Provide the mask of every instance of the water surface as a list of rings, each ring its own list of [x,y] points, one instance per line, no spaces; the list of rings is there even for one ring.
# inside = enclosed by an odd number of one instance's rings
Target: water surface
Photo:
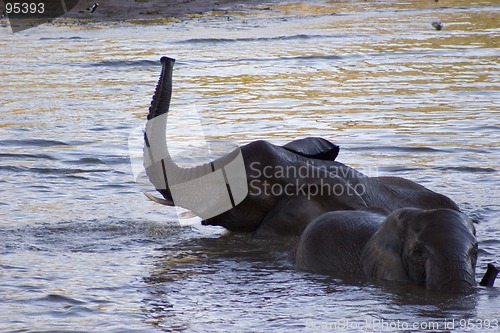
[[[246,235],[226,235],[222,229],[202,226],[194,219],[179,219],[176,210],[158,206],[140,194],[144,187],[134,181],[128,150],[128,137],[143,125],[160,69],[158,59],[165,55],[176,58],[172,111],[179,120],[171,129],[180,161],[196,158],[186,151],[201,139],[180,120],[191,120],[202,126],[203,136],[215,152],[221,152],[229,145],[263,138],[277,144],[304,136],[323,136],[342,146],[339,160],[372,175],[394,175],[408,178],[453,198],[467,214],[476,219],[481,251],[477,268],[478,280],[489,262],[497,262],[500,250],[499,109],[499,7],[494,1],[360,2],[317,1],[264,7],[254,12],[209,15],[167,25],[57,26],[46,25],[14,34],[1,30],[0,51],[1,107],[0,134],[0,330],[6,332],[244,332],[358,331],[363,329],[386,330],[383,324],[406,323],[391,331],[421,331],[438,324],[437,331],[483,324],[487,332],[500,317],[499,288],[482,288],[468,297],[431,296],[422,290],[390,284],[378,284],[355,277],[330,277],[294,271],[286,255],[287,242],[252,239]],[[444,30],[435,31],[430,23],[438,18],[446,24]]]

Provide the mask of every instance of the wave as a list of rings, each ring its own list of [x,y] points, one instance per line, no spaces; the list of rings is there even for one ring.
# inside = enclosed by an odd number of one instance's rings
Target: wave
[[[322,55],[314,55],[292,56],[276,57],[254,58],[221,59],[198,59],[186,60],[186,63],[205,63],[209,64],[216,63],[241,63],[252,62],[250,63],[266,62],[270,63],[275,62],[302,61],[312,62],[317,61],[324,62],[322,61],[340,60],[367,59],[375,57],[396,57],[413,55],[417,56],[436,55],[439,51],[431,52],[425,51],[423,52],[405,52],[381,53],[359,54],[352,54],[334,55],[330,54]]]
[[[88,39],[86,38],[75,36],[71,37],[42,37],[38,40],[44,41],[45,40],[84,40]]]
[[[52,223],[44,223],[20,226],[0,226],[0,237],[2,241],[0,245],[0,251],[18,251],[22,250],[37,251],[59,251],[86,252],[115,251],[127,248],[127,244],[133,243],[156,242],[163,244],[165,239],[173,237],[184,232],[190,232],[190,230],[182,227],[177,221],[158,222],[150,220],[118,219],[110,217],[104,217],[98,220],[92,219],[88,220],[64,221]]]
[[[78,64],[81,66],[86,67],[110,67],[114,68],[123,67],[146,67],[148,68],[154,66],[160,66],[160,62],[156,60],[147,60],[144,59],[140,60],[106,60],[98,62]]]
[[[232,59],[222,58],[212,59],[214,58],[204,59],[199,58],[191,59],[186,59],[177,62],[177,66],[183,66],[187,64],[214,64],[227,63],[234,64],[251,62],[251,63],[301,61],[311,62],[316,61],[347,60],[362,59],[377,57],[423,56],[436,55],[442,53],[451,53],[447,50],[445,51],[402,52],[359,54],[354,54],[332,55],[333,54],[319,55],[287,56],[281,57],[247,58],[240,58]],[[160,67],[160,60],[153,60],[144,59],[140,60],[106,60],[98,62],[88,63],[80,63],[75,65],[85,67],[106,67],[113,68],[128,67],[143,68]],[[282,37],[244,38],[227,39],[221,38],[209,38],[191,39],[179,42],[206,43],[223,43],[249,40],[251,41],[302,38],[315,38],[313,37],[303,37],[307,35],[297,35],[295,36]],[[459,50],[453,52],[463,54],[467,51]],[[315,36],[322,36],[320,35],[312,35]],[[347,36],[350,38],[353,36]]]
[[[21,159],[39,159],[52,160],[56,160],[56,158],[46,154],[36,154],[16,153],[0,153],[0,158],[4,158]]]
[[[485,173],[489,174],[498,172],[496,169],[490,168],[460,166],[456,167],[434,167],[429,169],[435,170],[446,171],[450,172],[473,173]],[[378,167],[377,170],[380,171],[393,173],[402,172],[416,171],[428,169],[426,168],[412,167],[402,166],[388,166],[386,167]]]
[[[188,43],[192,44],[193,43],[209,44],[216,43],[224,43],[247,42],[254,42],[277,41],[289,41],[298,40],[321,39],[328,38],[326,39],[337,38],[352,38],[352,35],[317,35],[299,34],[297,35],[284,36],[264,37],[253,37],[231,38],[193,38],[180,41],[176,42],[181,44]],[[358,36],[365,36],[363,35],[355,35]]]
[[[435,168],[436,170],[449,171],[461,172],[470,173],[495,173],[498,171],[492,168],[472,167],[462,166],[458,166],[460,167],[439,167]]]
[[[0,141],[0,146],[30,146],[41,147],[62,146],[68,146],[76,143],[68,143],[61,141],[56,140],[36,139],[21,139],[19,140],[4,140]]]
[[[65,175],[70,175],[88,173],[109,172],[115,170],[105,169],[90,169],[68,168],[53,168],[45,167],[47,168],[41,167],[26,167],[7,165],[4,166],[0,165],[0,171],[5,171],[19,173],[27,172],[39,174]]]
[[[348,148],[348,150],[357,151],[393,151],[400,152],[421,153],[425,153],[448,152],[452,152],[446,150],[429,147],[411,147],[389,146],[371,146],[369,147],[356,147]]]

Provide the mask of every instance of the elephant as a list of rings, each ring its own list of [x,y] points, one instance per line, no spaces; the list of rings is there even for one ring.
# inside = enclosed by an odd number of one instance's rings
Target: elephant
[[[450,293],[469,294],[476,287],[475,272],[478,250],[478,244],[473,223],[465,214],[449,209],[435,209],[401,208],[386,216],[378,213],[359,211],[337,211],[324,214],[313,220],[306,228],[300,238],[295,252],[295,266],[297,270],[331,274],[360,274],[375,280],[397,281],[424,286],[429,290]]]
[[[162,71],[149,110],[144,138],[145,143],[143,153],[145,171],[150,181],[163,198],[158,198],[148,193],[147,197],[158,203],[169,206],[178,206],[191,210],[202,219],[202,225],[222,226],[230,231],[252,233],[257,236],[298,236],[313,219],[327,212],[343,210],[360,210],[377,211],[387,214],[404,206],[425,209],[446,208],[459,211],[458,207],[450,198],[432,191],[412,181],[396,177],[370,177],[336,160],[339,150],[338,146],[323,138],[315,137],[300,138],[283,145],[276,145],[264,140],[257,140],[241,146],[217,159],[195,167],[180,167],[173,161],[168,149],[166,137],[166,126],[172,92],[172,75],[175,59],[161,57]]]

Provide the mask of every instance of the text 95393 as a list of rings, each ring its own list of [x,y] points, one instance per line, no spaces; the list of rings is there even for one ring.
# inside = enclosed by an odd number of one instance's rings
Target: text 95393
[[[6,2],[5,5],[5,12],[8,14],[43,14],[45,11],[45,4],[42,2]]]

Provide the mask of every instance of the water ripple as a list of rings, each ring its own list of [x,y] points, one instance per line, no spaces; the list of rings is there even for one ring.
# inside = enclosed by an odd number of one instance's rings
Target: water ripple
[[[191,44],[204,44],[227,43],[243,43],[264,42],[287,41],[296,41],[316,39],[332,39],[343,38],[364,37],[368,36],[364,34],[356,34],[320,35],[299,34],[297,35],[285,35],[269,37],[251,37],[229,38],[194,38],[178,41],[176,43],[182,44],[186,43]]]
[[[24,146],[45,147],[62,146],[66,146],[84,143],[80,141],[66,142],[56,140],[44,139],[8,139],[0,141],[0,146],[17,146],[19,147]]]
[[[436,170],[449,171],[459,172],[470,173],[488,173],[486,174],[493,173],[497,173],[497,170],[492,168],[474,167],[462,166],[458,166],[460,167],[439,167],[435,168]]]
[[[0,158],[11,158],[15,160],[20,159],[39,160],[37,159],[52,160],[57,160],[54,156],[46,154],[39,154],[19,153],[0,153]]]
[[[147,68],[152,68],[160,66],[157,60],[147,60],[142,59],[138,60],[106,60],[97,62],[87,63],[82,63],[78,65],[85,67],[100,67],[119,68],[123,67],[128,68],[142,68],[140,67]]]

